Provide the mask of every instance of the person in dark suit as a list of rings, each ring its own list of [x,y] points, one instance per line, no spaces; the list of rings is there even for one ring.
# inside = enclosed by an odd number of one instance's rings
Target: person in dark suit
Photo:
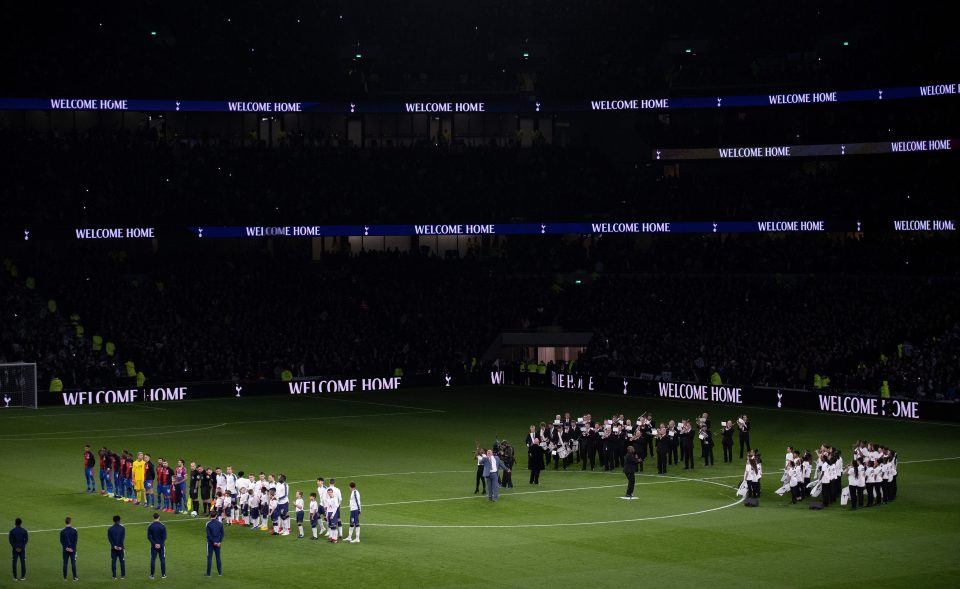
[[[633,495],[635,487],[635,477],[640,461],[633,446],[628,446],[625,454],[623,470],[628,482],[625,499],[637,499]]]
[[[739,418],[737,422],[739,429],[740,458],[744,458],[744,449],[745,447],[748,453],[751,449],[750,442],[750,423],[746,414],[744,414]]]
[[[117,575],[117,563],[119,560],[120,566],[120,579],[125,579],[125,529],[120,523],[121,518],[118,514],[113,517],[113,525],[107,531],[108,538],[111,548],[111,562],[112,576],[116,581]]]
[[[536,425],[530,425],[529,429],[529,433],[527,435],[525,439],[525,445],[529,448],[534,442],[534,440],[538,438],[536,429]]]
[[[26,575],[25,556],[25,550],[29,539],[27,530],[22,527],[22,522],[21,518],[15,518],[15,527],[11,529],[8,536],[10,544],[12,548],[12,565],[13,577],[16,582],[17,578],[17,562],[20,562],[21,573],[20,580],[24,580]]]
[[[167,538],[167,531],[165,526],[160,521],[160,513],[153,513],[153,522],[147,527],[147,537],[150,544],[150,579],[154,579],[155,575],[155,567],[157,559],[159,556],[161,572],[161,578],[166,578],[165,555],[165,542]]]
[[[692,427],[688,420],[684,420],[681,428],[680,437],[681,451],[684,463],[684,469],[694,469],[694,461],[692,452],[693,444],[693,436]]]
[[[675,421],[671,420],[668,424],[667,433],[670,444],[668,459],[668,463],[672,465],[679,465],[679,458],[678,453],[679,443],[678,430]]]
[[[591,471],[595,469],[598,438],[594,425],[590,424],[586,432],[583,436],[581,441],[582,457],[582,470],[587,470],[588,461]]]
[[[212,558],[215,554],[218,573],[218,576],[222,576],[221,549],[221,545],[224,538],[224,527],[217,517],[215,511],[211,511],[209,520],[206,525],[207,549],[207,561],[206,576],[210,576],[211,572]]]
[[[62,547],[63,569],[63,578],[67,581],[68,561],[72,566],[72,576],[74,581],[78,580],[76,561],[76,554],[78,538],[78,532],[72,525],[72,521],[70,517],[65,517],[65,526],[60,533],[60,542]]]
[[[666,431],[666,427],[663,426],[657,430],[655,445],[657,457],[657,466],[658,474],[667,474],[667,455],[669,451],[669,440]]]
[[[530,477],[529,484],[539,485],[539,475],[544,467],[544,450],[539,444],[539,439],[534,437],[534,442],[528,447],[528,468],[530,471]]]
[[[728,420],[724,425],[721,433],[722,437],[723,463],[732,462],[733,435],[734,431],[733,426],[733,422]]]
[[[714,445],[711,432],[708,425],[705,424],[701,429],[699,436],[701,443],[702,456],[705,462],[705,466],[709,466],[714,464]]]

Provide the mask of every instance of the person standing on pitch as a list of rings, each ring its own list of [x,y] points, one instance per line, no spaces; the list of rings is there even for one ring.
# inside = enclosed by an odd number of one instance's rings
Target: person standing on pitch
[[[349,484],[350,490],[350,496],[349,500],[350,510],[349,528],[347,541],[351,543],[360,543],[360,517],[362,508],[360,496],[359,492],[356,487],[356,483],[352,480]],[[356,537],[353,537],[355,531]]]
[[[96,464],[96,460],[89,445],[85,445],[83,455],[84,471],[86,483],[86,492],[91,493],[96,493],[96,481],[93,472],[93,468]]]
[[[626,494],[622,499],[632,500],[637,498],[633,496],[635,485],[635,478],[638,467],[640,461],[637,456],[634,446],[627,446],[626,454],[624,458],[624,463],[623,470],[628,482]]]
[[[723,424],[723,428],[721,432],[722,437],[723,463],[732,462],[733,449],[733,422],[730,419]]]
[[[737,423],[739,430],[740,458],[744,458],[744,447],[748,452],[751,450],[750,441],[750,423],[746,414],[737,419]]]
[[[528,467],[530,474],[529,484],[535,485],[539,485],[539,476],[544,467],[544,450],[540,445],[540,439],[535,437],[533,442],[528,448]]]
[[[485,458],[485,450],[480,447],[477,441],[475,451],[475,458],[477,466],[475,486],[475,494],[479,494],[482,484],[483,488],[483,492],[486,493],[486,480],[483,476],[483,465]]]
[[[72,566],[72,574],[74,582],[78,580],[76,562],[76,555],[78,536],[78,531],[72,526],[70,517],[65,517],[65,526],[60,533],[60,541],[63,552],[62,556],[63,560],[63,578],[67,581],[68,560]]]
[[[120,579],[125,579],[125,550],[124,546],[125,542],[125,529],[120,523],[121,518],[116,514],[113,518],[114,525],[108,528],[107,534],[111,547],[111,567],[113,580],[117,579],[116,571],[118,559],[120,564]]]
[[[210,576],[211,572],[212,558],[215,553],[218,576],[222,576],[221,549],[221,545],[224,538],[224,526],[217,518],[216,511],[211,511],[209,520],[206,525],[207,549],[207,561],[206,576]]]
[[[165,525],[160,522],[160,514],[156,511],[153,515],[153,522],[147,527],[147,537],[150,544],[150,579],[155,579],[155,567],[157,558],[159,556],[161,572],[161,578],[166,578],[165,555],[165,542],[167,538],[167,531]]]
[[[15,527],[10,530],[9,535],[9,539],[12,549],[12,568],[14,581],[18,581],[17,572],[17,562],[19,559],[21,571],[19,580],[24,580],[26,575],[25,556],[25,550],[29,539],[27,530],[22,527],[22,522],[21,518],[15,518]]]
[[[498,501],[499,497],[499,483],[498,474],[499,470],[506,470],[502,462],[499,457],[493,455],[492,449],[488,449],[484,461],[484,468],[483,475],[487,482],[488,500],[492,502]]]

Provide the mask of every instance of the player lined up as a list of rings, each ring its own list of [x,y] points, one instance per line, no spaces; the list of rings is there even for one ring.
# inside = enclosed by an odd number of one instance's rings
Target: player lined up
[[[259,473],[259,479],[240,470],[236,475],[230,465],[223,471],[191,463],[189,474],[180,458],[175,470],[162,458],[154,465],[149,454],[138,452],[136,460],[127,449],[116,454],[105,447],[99,451],[101,494],[146,507],[156,506],[160,511],[211,515],[225,525],[243,525],[262,531],[273,530],[271,535],[290,536],[289,489],[284,473],[277,479],[273,474]],[[332,478],[328,487],[321,476],[317,481],[317,492],[310,494],[309,506],[305,506],[303,491],[296,491],[294,506],[299,538],[304,538],[305,507],[309,507],[312,540],[322,534],[332,543],[337,543],[343,532],[340,511],[343,500],[341,491]],[[361,498],[354,482],[350,482],[350,515],[347,542],[359,543]],[[93,471],[96,461],[88,444],[83,455],[87,492],[97,493]],[[159,494],[155,499],[154,486]]]

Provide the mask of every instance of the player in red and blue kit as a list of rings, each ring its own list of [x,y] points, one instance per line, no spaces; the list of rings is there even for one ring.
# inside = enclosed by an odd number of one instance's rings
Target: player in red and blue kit
[[[100,495],[107,495],[107,488],[108,472],[107,459],[108,451],[106,447],[101,447],[98,453],[99,457],[99,467]]]
[[[175,473],[174,481],[177,486],[177,499],[176,508],[177,512],[187,513],[186,495],[187,473],[184,460],[182,458],[177,460],[177,465]]]
[[[125,450],[125,452],[127,459],[123,474],[125,481],[126,496],[124,498],[126,502],[135,502],[135,492],[133,482],[133,467],[134,457],[129,451]]]
[[[93,474],[93,468],[96,463],[96,461],[89,445],[84,446],[83,458],[84,470],[86,485],[86,491],[92,493],[96,493],[96,481]]]
[[[112,485],[113,492],[109,496],[115,496],[120,494],[119,484],[120,484],[119,466],[120,460],[118,455],[114,452],[110,451],[108,454],[108,462],[110,469],[108,475],[109,477],[108,482],[108,486]]]
[[[144,454],[144,480],[145,500],[143,504],[144,507],[150,507],[154,506],[154,482],[156,478],[156,470],[155,465],[151,462],[149,454]]]
[[[169,512],[169,470],[166,466],[165,460],[162,458],[158,458],[156,470],[156,489],[158,494],[157,503],[157,507],[165,512]]]
[[[116,483],[115,486],[115,498],[120,501],[123,501],[126,494],[126,480],[124,474],[126,469],[127,459],[127,454],[125,450],[122,450],[117,458],[117,464],[115,474]]]

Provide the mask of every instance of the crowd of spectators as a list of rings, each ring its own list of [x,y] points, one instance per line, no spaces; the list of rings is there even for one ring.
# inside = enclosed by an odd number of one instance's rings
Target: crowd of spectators
[[[816,273],[780,273],[769,267],[757,274],[666,266],[653,271],[557,273],[536,267],[537,252],[488,258],[444,259],[419,253],[379,252],[330,254],[311,262],[304,252],[282,253],[259,250],[227,254],[214,247],[162,253],[104,251],[101,247],[77,248],[68,255],[34,250],[19,263],[16,276],[3,272],[5,320],[0,352],[4,358],[39,362],[41,383],[57,374],[68,388],[98,385],[126,375],[124,363],[131,359],[150,382],[280,378],[285,369],[295,376],[332,374],[457,372],[475,365],[501,331],[551,329],[592,332],[596,336],[574,366],[580,372],[705,381],[716,371],[725,383],[811,388],[816,374],[829,377],[831,388],[877,393],[884,380],[895,395],[954,395],[960,371],[957,275],[902,275],[892,263],[888,275],[847,273],[842,267]],[[94,334],[115,343],[117,352],[112,359],[90,349]],[[796,257],[805,256],[803,241],[793,240]],[[712,246],[716,260],[724,258],[719,240]],[[34,289],[24,289],[25,275],[35,279]],[[84,325],[84,337],[77,337],[74,322]],[[54,299],[60,310],[49,312],[47,299]],[[571,276],[585,276],[578,285]]]

